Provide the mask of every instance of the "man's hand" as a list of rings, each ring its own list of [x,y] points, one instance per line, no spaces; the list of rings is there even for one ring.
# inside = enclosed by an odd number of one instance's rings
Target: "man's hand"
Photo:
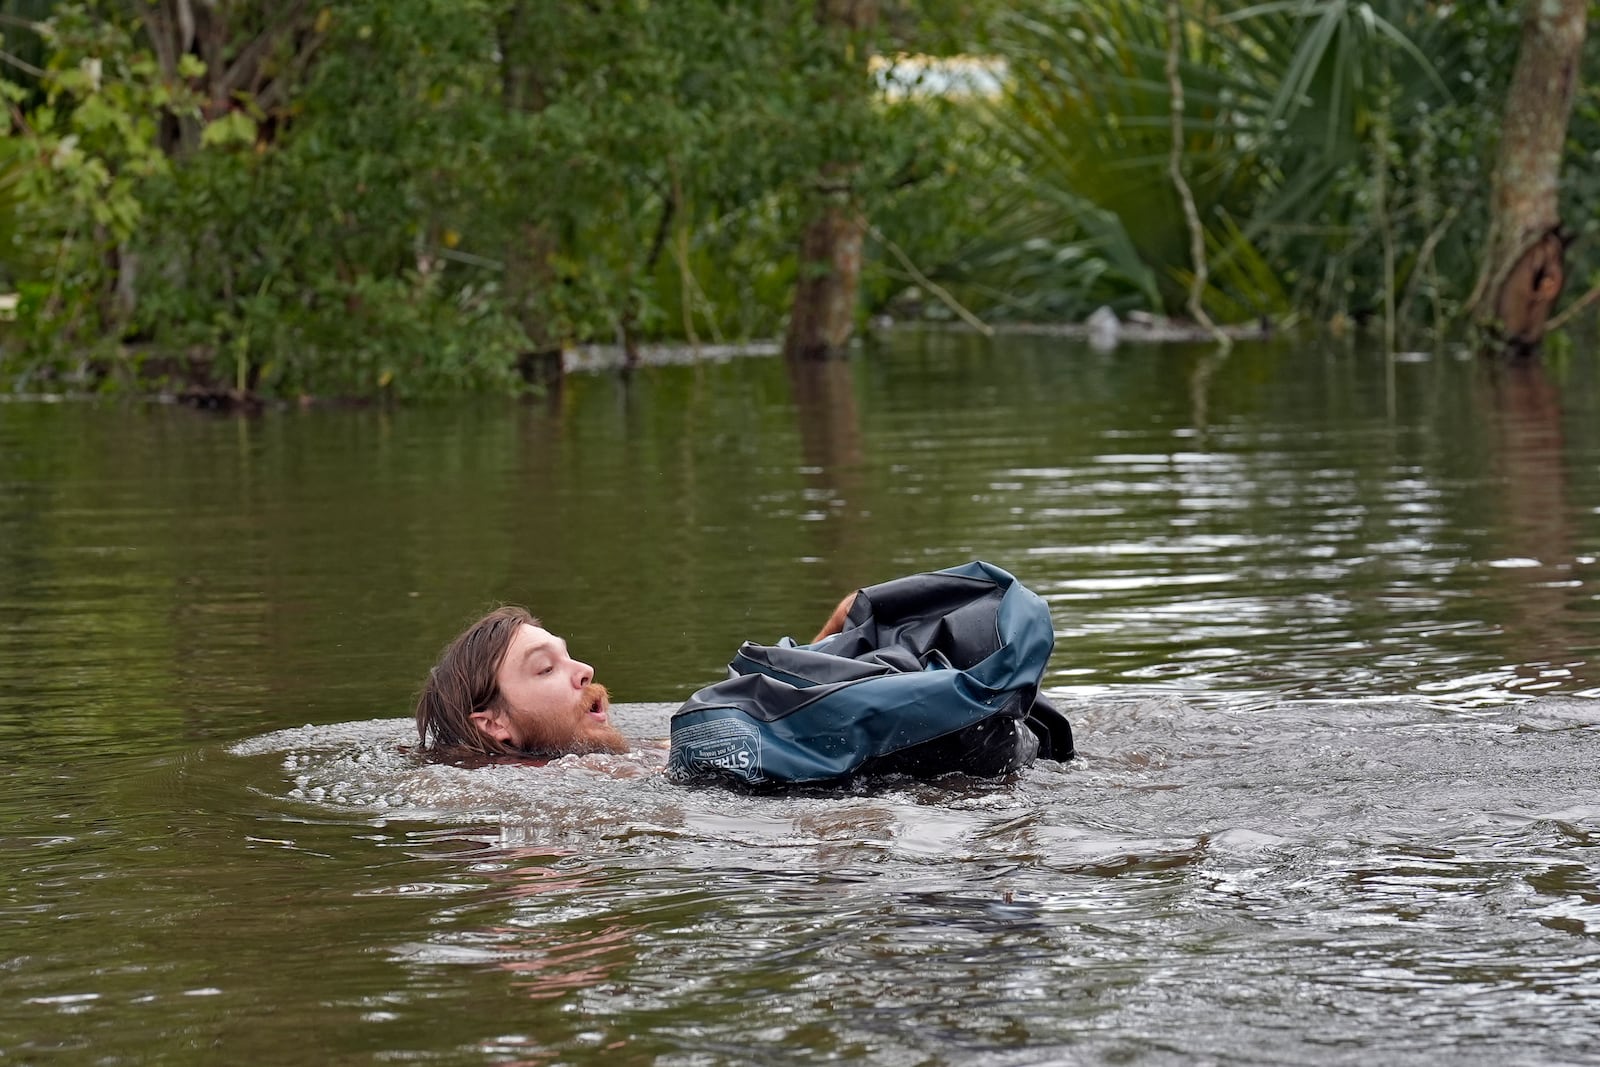
[[[813,639],[811,643],[816,643],[843,630],[846,617],[854,601],[856,595],[853,591],[843,599],[838,605],[822,629]]]

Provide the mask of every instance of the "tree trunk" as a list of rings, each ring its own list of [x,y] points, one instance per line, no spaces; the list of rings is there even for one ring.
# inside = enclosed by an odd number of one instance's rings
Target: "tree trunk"
[[[308,0],[291,0],[269,11],[191,0],[155,0],[126,6],[140,18],[164,78],[173,85],[181,81],[179,66],[186,55],[195,55],[207,64],[203,82],[191,84],[202,96],[200,117],[165,110],[160,116],[160,146],[170,157],[184,155],[198,149],[204,124],[242,108],[247,99],[258,119],[258,137],[270,142],[290,119],[292,96],[325,39],[329,14],[313,10]]]
[[[506,294],[530,347],[518,357],[517,368],[523,379],[531,384],[546,384],[553,366],[559,377],[563,339],[553,327],[549,307],[552,292],[563,283],[552,265],[558,250],[557,241],[548,226],[538,220],[522,223],[506,249],[504,283]]]
[[[856,160],[835,160],[823,164],[816,185],[816,206],[802,236],[799,251],[799,272],[784,348],[787,359],[827,359],[843,354],[853,331],[866,221],[854,186],[859,166]],[[861,36],[877,24],[877,0],[816,0],[815,19],[836,48],[839,80],[832,98],[845,109],[854,101],[870,104],[871,84],[866,66],[871,50],[862,46]]]
[[[865,223],[862,213],[849,194],[836,194],[834,199],[821,205],[819,214],[808,224],[799,247],[800,270],[785,343],[785,355],[791,359],[827,359],[843,354],[853,332]]]
[[[1566,473],[1575,467],[1565,445],[1560,390],[1541,361],[1520,361],[1506,366],[1491,365],[1482,379],[1492,392],[1487,401],[1494,467],[1504,487],[1495,510],[1493,551],[1499,555],[1538,561],[1538,567],[1495,572],[1484,592],[1498,603],[1497,617],[1517,652],[1511,662],[1535,663],[1547,657],[1551,649],[1572,647],[1579,642],[1580,614],[1570,594],[1571,564],[1584,541],[1571,518],[1576,512]],[[1539,674],[1537,666],[1524,669],[1530,675]]]
[[[539,387],[559,386],[563,372],[563,339],[553,321],[550,299],[562,281],[553,265],[561,247],[558,237],[546,220],[526,219],[509,234],[504,253],[504,292],[530,345],[516,359],[516,369],[524,382]],[[501,104],[509,112],[539,113],[549,105],[549,96],[536,59],[538,55],[537,35],[546,25],[529,26],[529,3],[512,3],[496,25],[501,77]]]
[[[1518,58],[1507,99],[1495,172],[1490,234],[1477,285],[1469,305],[1476,320],[1497,336],[1501,352],[1525,356],[1538,349],[1563,282],[1564,237],[1559,216],[1559,188],[1564,142],[1578,85],[1589,0],[1526,0]]]

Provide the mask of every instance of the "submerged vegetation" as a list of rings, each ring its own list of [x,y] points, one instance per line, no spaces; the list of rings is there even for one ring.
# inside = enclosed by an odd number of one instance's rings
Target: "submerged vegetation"
[[[1525,10],[1509,0],[1457,4],[1406,0],[1038,0],[1022,5],[835,0],[788,4],[655,0],[577,6],[514,0],[351,0],[281,3],[0,0],[0,84],[9,130],[0,144],[0,372],[9,389],[182,388],[250,394],[429,395],[524,388],[550,353],[580,342],[723,341],[780,335],[792,318],[831,336],[865,314],[976,320],[1079,320],[1099,307],[1242,322],[1371,325],[1391,348],[1434,343],[1468,328],[1495,210],[1492,175]],[[1600,192],[1586,154],[1569,151],[1559,213],[1569,301],[1592,283]],[[1567,143],[1600,144],[1600,101],[1580,88]],[[1193,196],[1186,213],[1173,165]]]

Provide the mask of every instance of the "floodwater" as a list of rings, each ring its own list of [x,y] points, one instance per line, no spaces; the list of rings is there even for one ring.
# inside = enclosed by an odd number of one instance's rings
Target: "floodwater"
[[[1038,1064],[1071,1063],[1600,1063],[1600,384],[1589,361],[1500,373],[1453,355],[1383,360],[1341,347],[1126,348],[1107,354],[1044,337],[994,342],[913,333],[844,363],[794,370],[770,358],[577,376],[548,401],[392,411],[293,410],[243,420],[140,405],[0,402],[0,1060],[17,1063]],[[1008,568],[1049,601],[1058,633],[1045,685],[1074,720],[1081,758],[1001,780],[873,781],[845,791],[753,796],[668,783],[660,750],[471,770],[426,764],[407,753],[409,700],[433,655],[465,620],[498,601],[527,602],[613,690],[630,737],[663,738],[674,703],[718,675],[740,640],[809,635],[849,588],[980,556]]]

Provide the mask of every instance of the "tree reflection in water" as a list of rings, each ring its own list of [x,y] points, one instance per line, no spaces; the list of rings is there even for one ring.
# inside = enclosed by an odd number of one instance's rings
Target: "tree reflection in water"
[[[1522,688],[1540,689],[1550,678],[1570,676],[1557,651],[1579,645],[1574,608],[1575,535],[1568,501],[1565,438],[1560,393],[1542,362],[1521,360],[1491,365],[1488,375],[1490,390],[1488,420],[1493,427],[1494,463],[1501,486],[1496,537],[1501,558],[1495,561],[1499,597],[1509,608],[1503,626],[1521,652],[1514,658],[1527,679]]]

